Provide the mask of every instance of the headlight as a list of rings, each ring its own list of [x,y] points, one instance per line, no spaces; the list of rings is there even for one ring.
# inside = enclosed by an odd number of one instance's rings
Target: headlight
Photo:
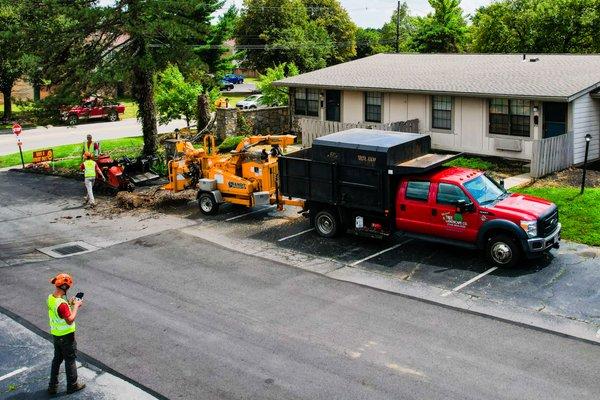
[[[520,225],[523,230],[527,233],[528,237],[532,238],[537,236],[537,221],[520,221]]]

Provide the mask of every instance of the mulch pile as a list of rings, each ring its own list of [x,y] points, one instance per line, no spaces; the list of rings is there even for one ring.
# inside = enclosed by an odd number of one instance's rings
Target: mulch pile
[[[582,176],[583,170],[579,168],[570,168],[550,175],[536,181],[533,185],[534,187],[538,186],[549,187],[560,187],[569,186],[580,187],[582,180]],[[586,177],[586,187],[600,187],[600,171],[588,169]]]
[[[171,206],[177,206],[185,204],[195,199],[196,194],[196,190],[187,190],[176,193],[164,190],[158,190],[157,188],[153,188],[144,191],[128,192],[123,191],[118,193],[115,198],[116,206],[122,209],[135,209],[140,208],[159,209]]]

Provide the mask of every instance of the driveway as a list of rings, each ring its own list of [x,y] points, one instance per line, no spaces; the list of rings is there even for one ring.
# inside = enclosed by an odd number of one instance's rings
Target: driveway
[[[50,147],[67,144],[80,143],[84,142],[87,134],[92,134],[95,140],[102,140],[119,138],[123,137],[142,136],[142,131],[141,124],[135,119],[126,119],[121,121],[111,122],[82,123],[73,127],[63,126],[55,126],[47,128],[43,127],[38,127],[30,129],[25,129],[21,135],[21,139],[23,143],[23,150],[31,150]],[[8,154],[18,152],[15,136],[11,133],[0,134],[0,155]],[[172,122],[166,125],[159,125],[158,129],[159,133],[166,132],[171,132],[176,128],[180,128],[185,127],[185,122],[181,120]]]

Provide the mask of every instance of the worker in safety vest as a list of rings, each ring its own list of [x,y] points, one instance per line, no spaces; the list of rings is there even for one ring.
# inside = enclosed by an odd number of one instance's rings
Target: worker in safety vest
[[[95,207],[95,201],[93,193],[93,188],[96,176],[100,177],[104,180],[106,180],[101,170],[93,159],[91,154],[88,152],[84,152],[84,162],[80,165],[80,169],[84,171],[84,182],[87,193],[85,197],[84,205],[87,204],[91,207]]]
[[[83,143],[82,153],[82,157],[87,152],[93,155],[94,159],[95,157],[96,159],[99,154],[99,144],[93,142],[92,135],[88,133],[86,142]]]
[[[48,389],[48,393],[52,395],[57,393],[58,389],[58,376],[61,363],[65,360],[65,369],[67,380],[67,393],[73,393],[85,388],[86,385],[78,382],[76,362],[76,344],[75,337],[76,325],[75,320],[79,310],[83,303],[81,299],[76,297],[67,300],[67,290],[73,285],[73,281],[70,275],[62,273],[49,280],[55,287],[54,292],[48,296],[47,302],[50,330],[53,337],[54,349],[54,357],[52,361],[50,380]]]

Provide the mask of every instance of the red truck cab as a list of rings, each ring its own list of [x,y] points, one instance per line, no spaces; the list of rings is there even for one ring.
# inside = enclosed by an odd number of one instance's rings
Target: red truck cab
[[[102,98],[98,97],[91,97],[84,99],[80,105],[74,106],[62,112],[62,119],[70,125],[76,125],[79,121],[84,120],[105,119],[111,122],[117,121],[121,115],[125,112],[125,106],[122,104],[113,104]]]
[[[422,175],[404,176],[397,187],[395,210],[395,227],[397,231],[405,232],[426,239],[485,250],[487,257],[496,265],[513,266],[523,254],[531,259],[549,249],[558,247],[560,239],[561,225],[558,221],[558,211],[556,205],[543,199],[508,192],[500,185],[480,171],[456,167],[445,167]]]

